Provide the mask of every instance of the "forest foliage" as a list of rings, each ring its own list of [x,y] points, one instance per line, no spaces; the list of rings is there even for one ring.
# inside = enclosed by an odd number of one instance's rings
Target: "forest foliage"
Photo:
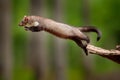
[[[120,44],[120,37],[119,39],[120,31],[120,9],[119,11],[120,5],[120,0],[72,0],[62,0],[62,16],[61,16],[63,21],[61,22],[71,25],[79,27],[85,25],[93,25],[97,27],[102,33],[102,37],[100,41],[98,42],[96,41],[96,37],[97,36],[92,33],[88,34],[91,40],[91,44],[104,48],[108,49],[115,48],[115,44],[116,45]],[[19,21],[20,22],[24,15],[33,15],[35,14],[31,14],[30,0],[11,0],[12,4],[12,33],[13,61],[13,80],[34,80],[34,72],[27,64],[28,43],[29,39],[29,34],[31,34],[32,33],[26,31],[22,28],[18,26]],[[87,68],[93,76],[91,77],[97,76],[99,75],[104,77],[103,74],[108,75],[113,72],[113,74],[116,74],[116,71],[120,71],[119,67],[120,67],[119,65],[111,61],[104,58],[98,56],[92,55],[84,56],[86,55],[81,52],[82,50],[73,42],[68,40],[65,42],[67,45],[67,52],[65,53],[67,57],[66,61],[67,69],[65,75],[66,73],[67,80],[85,80]],[[47,44],[49,51],[47,51],[49,56],[48,58],[50,67],[49,76],[49,80],[54,80],[55,73],[54,68],[55,68],[54,63],[54,59],[52,59],[54,55],[53,53],[54,47],[52,47],[54,42],[52,38],[53,38],[53,36],[48,34],[47,39]],[[54,19],[54,0],[45,0],[46,15],[43,17]],[[86,24],[83,18],[84,12],[83,14],[84,8],[83,1],[84,1],[88,2],[89,6],[89,13],[85,13],[90,16],[89,17],[89,24]],[[38,15],[41,16],[41,14]]]

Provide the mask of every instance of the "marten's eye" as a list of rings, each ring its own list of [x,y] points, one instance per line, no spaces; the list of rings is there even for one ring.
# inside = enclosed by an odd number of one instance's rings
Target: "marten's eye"
[[[27,24],[28,21],[28,17],[25,17],[24,20]]]

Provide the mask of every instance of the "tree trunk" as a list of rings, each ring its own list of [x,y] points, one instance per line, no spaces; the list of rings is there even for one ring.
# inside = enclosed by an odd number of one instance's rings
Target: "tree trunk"
[[[66,46],[65,41],[59,38],[54,38],[54,49],[55,57],[54,55],[55,59],[55,69],[56,75],[54,76],[56,76],[55,80],[66,80],[66,48],[67,50]],[[54,19],[57,21],[62,21],[62,16],[63,10],[62,12],[63,6],[63,2],[62,4],[63,0],[54,0]]]
[[[30,56],[30,63],[31,63],[33,68],[35,72],[35,80],[48,80],[46,79],[47,77],[48,69],[48,65],[47,60],[48,62],[47,58],[48,60],[47,56],[48,58],[47,53],[48,53],[47,50],[48,52],[46,45],[47,37],[46,39],[46,34],[42,32],[35,33],[31,32],[29,36],[30,36],[30,44],[29,49],[31,58]],[[38,15],[42,16],[44,13],[45,2],[44,1],[46,0],[31,0],[31,14],[34,15]]]
[[[92,74],[93,60],[93,55],[91,55],[85,56],[87,55],[83,56],[83,65],[85,73],[85,80],[92,80]],[[82,13],[83,19],[82,17],[83,21],[83,24],[86,25],[90,25],[90,4],[89,0],[82,0]]]
[[[0,0],[0,12],[1,10],[0,15],[0,22],[1,26],[0,31],[0,73],[4,74],[3,75],[3,80],[12,80],[12,53],[11,46],[12,48],[11,44],[12,40],[11,42],[11,1],[9,0]]]
[[[89,0],[82,0],[82,17],[84,25],[89,25],[90,23],[90,4]]]

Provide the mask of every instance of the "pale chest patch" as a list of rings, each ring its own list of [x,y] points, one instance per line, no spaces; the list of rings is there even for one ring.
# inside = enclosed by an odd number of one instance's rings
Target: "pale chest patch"
[[[27,23],[29,24],[26,24],[26,27],[38,26],[39,24],[40,23],[36,21],[31,24]]]
[[[36,21],[32,24],[35,26],[38,26],[39,24],[40,23]]]

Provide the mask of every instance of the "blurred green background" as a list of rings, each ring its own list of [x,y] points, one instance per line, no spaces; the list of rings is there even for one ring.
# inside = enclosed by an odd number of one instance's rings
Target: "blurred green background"
[[[82,52],[82,49],[77,46],[73,41],[60,39],[50,34],[42,32],[37,33],[33,33],[28,31],[26,31],[21,27],[17,26],[22,19],[24,15],[37,15],[45,17],[56,20],[56,21],[79,27],[85,25],[93,25],[97,27],[102,33],[102,39],[98,42],[96,42],[96,36],[94,33],[90,33],[89,36],[91,40],[91,44],[102,47],[102,48],[111,49],[116,47],[114,46],[120,44],[120,37],[119,39],[120,31],[120,0],[0,0],[0,22],[1,26],[0,33],[0,80],[119,80],[120,78],[119,73],[120,75],[120,68],[119,70],[120,65],[113,62],[109,60],[99,56],[93,55],[92,54],[87,56]]]

